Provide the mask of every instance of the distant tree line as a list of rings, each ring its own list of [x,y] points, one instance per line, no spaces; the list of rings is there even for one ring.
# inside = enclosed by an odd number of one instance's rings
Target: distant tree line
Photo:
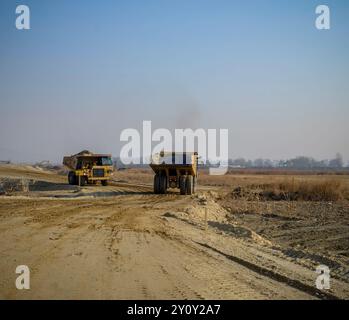
[[[341,154],[337,152],[335,158],[326,160],[317,160],[311,157],[301,156],[286,160],[274,160],[258,158],[254,160],[248,160],[244,158],[230,159],[228,163],[231,168],[279,168],[302,169],[334,169],[349,168],[349,163],[345,165]],[[114,158],[114,163],[116,167],[120,169],[125,168],[141,168],[150,167],[146,164],[136,164],[124,165],[120,159],[121,158]],[[209,165],[209,161],[207,161],[205,166]]]
[[[335,157],[336,158],[331,159],[321,160],[317,160],[311,157],[301,156],[286,160],[276,160],[264,159],[260,158],[253,160],[247,160],[243,158],[231,159],[229,161],[229,167],[246,168],[281,168],[304,169],[329,168],[338,169],[345,167],[342,155],[338,152]],[[346,166],[349,167],[349,162]]]

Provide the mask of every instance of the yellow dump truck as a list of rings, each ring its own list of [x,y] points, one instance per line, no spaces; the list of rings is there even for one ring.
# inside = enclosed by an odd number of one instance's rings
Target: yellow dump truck
[[[95,154],[85,150],[77,154],[69,156],[65,156],[63,159],[63,164],[70,169],[68,176],[68,180],[69,184],[83,186],[88,183],[95,184],[100,181],[103,186],[107,185],[111,177],[113,170],[113,164],[112,159],[110,154]]]
[[[169,152],[161,152],[154,155],[153,154],[150,165],[155,174],[154,179],[154,194],[165,194],[168,188],[180,188],[180,195],[190,195],[195,193],[197,183],[198,171],[198,156],[197,152],[187,152],[183,153]]]

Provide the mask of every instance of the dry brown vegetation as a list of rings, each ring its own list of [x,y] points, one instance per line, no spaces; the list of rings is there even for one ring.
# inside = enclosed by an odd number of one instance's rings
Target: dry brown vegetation
[[[244,168],[242,169],[229,169],[227,173],[229,175],[253,174],[260,175],[292,175],[290,176],[299,175],[334,175],[332,176],[341,175],[349,175],[349,171],[347,168],[339,169],[312,169],[314,170],[308,169],[301,169],[279,168]]]
[[[244,197],[251,200],[272,200],[277,201],[281,200],[292,201],[300,200],[307,201],[336,201],[344,198],[344,190],[341,181],[337,179],[330,179],[315,181],[304,179],[300,180],[296,180],[293,178],[275,182],[249,185],[245,187],[238,187],[234,189],[232,193],[233,197],[238,198]]]
[[[306,181],[296,182],[293,178],[292,181],[289,180],[279,184],[278,186],[281,193],[285,193],[296,200],[301,199],[301,200],[320,201],[335,201],[339,200],[343,198],[343,191],[341,181],[336,179],[331,179],[323,181]]]
[[[273,172],[265,175],[257,172],[243,171],[240,173],[228,174],[221,176],[213,176],[209,175],[207,170],[199,170],[199,185],[208,187],[213,186],[218,187],[222,187],[232,192],[235,198],[243,198],[249,200],[272,200],[276,201],[280,200],[293,201],[297,200],[308,201],[335,201],[343,199],[349,199],[349,182],[348,175],[342,174],[338,175],[330,174],[322,174],[307,172],[303,174],[297,171],[293,172],[290,170],[283,172]],[[139,169],[134,168],[117,171],[114,174],[114,179],[121,182],[135,183],[152,184],[153,180],[153,174],[152,170],[147,168]]]

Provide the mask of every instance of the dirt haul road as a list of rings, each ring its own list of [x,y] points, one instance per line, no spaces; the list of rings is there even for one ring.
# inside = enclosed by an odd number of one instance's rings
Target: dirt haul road
[[[315,282],[317,275],[314,269],[294,258],[285,256],[278,248],[252,231],[227,221],[226,212],[216,201],[212,192],[201,189],[197,196],[180,196],[175,193],[164,195],[153,195],[151,186],[116,183],[108,187],[88,186],[81,188],[66,185],[62,177],[54,174],[33,172],[25,170],[26,179],[34,178],[28,194],[0,196],[0,298],[5,299],[310,299],[349,298],[349,284],[340,279],[331,279],[331,290],[323,291],[316,289]],[[30,269],[30,290],[17,290],[15,284],[17,265],[27,265]],[[0,170],[0,176],[15,179],[22,176],[23,172]]]

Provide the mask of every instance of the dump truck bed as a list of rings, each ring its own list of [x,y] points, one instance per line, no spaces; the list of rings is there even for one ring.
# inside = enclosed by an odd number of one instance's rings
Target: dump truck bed
[[[189,174],[194,175],[196,174],[196,171],[193,165],[189,164],[184,165],[168,164],[150,164],[150,166],[155,173],[156,173],[163,170],[174,170],[185,171]]]
[[[197,153],[183,153],[169,152],[167,153],[163,153],[157,154],[152,156],[152,161],[150,164],[150,166],[155,173],[164,170],[173,170],[184,171],[188,173],[186,174],[196,175],[197,161]]]
[[[64,165],[70,169],[75,170],[76,168],[78,159],[84,158],[87,159],[95,159],[103,157],[106,157],[111,158],[111,154],[95,154],[88,152],[81,152],[79,153],[74,155],[68,156],[64,156],[63,161],[63,165]]]

